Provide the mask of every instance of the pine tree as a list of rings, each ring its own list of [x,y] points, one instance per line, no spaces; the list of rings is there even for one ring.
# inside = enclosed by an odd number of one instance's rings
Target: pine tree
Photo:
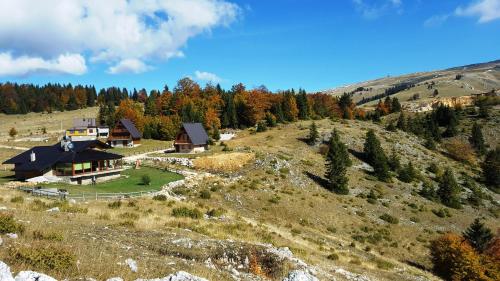
[[[396,126],[399,129],[403,131],[407,131],[408,129],[407,125],[407,121],[405,117],[404,112],[401,112],[398,119]]]
[[[395,150],[392,150],[391,156],[389,157],[388,162],[389,166],[391,170],[396,172],[400,170],[401,168],[400,159]]]
[[[442,176],[439,180],[439,187],[437,193],[439,197],[441,202],[445,205],[452,208],[460,208],[461,206],[459,194],[460,193],[460,189],[452,171],[450,168],[447,168]]]
[[[411,182],[415,179],[416,175],[416,171],[413,166],[412,162],[411,161],[402,169],[400,169],[398,176],[399,179],[404,182],[409,183]]]
[[[298,95],[296,97],[296,101],[299,112],[299,119],[304,120],[308,119],[310,114],[309,111],[309,106],[306,91],[302,89],[299,89]]]
[[[377,139],[373,130],[369,130],[366,135],[366,140],[364,146],[364,151],[366,158],[368,162],[374,169],[375,174],[379,180],[384,181],[388,181],[391,177],[389,173],[389,168],[387,158],[380,144],[380,141]]]
[[[497,148],[488,152],[482,165],[483,174],[487,185],[494,190],[498,190],[500,187],[500,147]]]
[[[341,142],[338,133],[334,128],[329,144],[329,148],[328,152],[326,156],[326,174],[325,176],[328,180],[328,188],[333,191],[339,194],[349,194],[348,183],[348,179],[346,175],[347,167],[349,167],[352,163],[349,157],[346,146]]]
[[[483,222],[477,217],[472,224],[467,228],[463,234],[463,237],[480,253],[484,251],[493,237],[491,230],[485,226]]]
[[[485,153],[486,149],[483,135],[481,129],[481,127],[478,123],[474,123],[472,129],[471,134],[471,138],[470,136],[469,140],[471,144],[476,150],[479,155],[483,155]]]
[[[313,145],[316,143],[319,137],[319,133],[318,132],[317,127],[314,121],[313,121],[310,126],[310,128],[308,138],[308,144]]]
[[[392,99],[391,110],[393,113],[396,112],[401,112],[401,105],[397,97],[395,97]]]
[[[220,140],[220,132],[218,126],[214,125],[213,127],[212,134],[212,138],[216,141]]]

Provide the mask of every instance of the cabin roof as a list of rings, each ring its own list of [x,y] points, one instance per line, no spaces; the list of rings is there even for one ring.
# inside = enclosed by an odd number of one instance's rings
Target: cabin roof
[[[193,145],[202,145],[207,144],[209,138],[207,133],[203,127],[201,123],[183,123],[182,125],[189,137]]]
[[[142,135],[138,130],[131,120],[127,119],[120,119],[120,121],[127,130],[131,135],[133,139],[141,138],[142,136]]]
[[[70,163],[74,162],[78,163],[99,160],[109,160],[122,158],[122,155],[95,150],[96,147],[105,148],[110,148],[107,144],[97,140],[86,141],[72,142],[74,148],[70,151],[64,151],[60,143],[50,146],[36,146],[2,163],[5,164],[16,164],[15,170],[22,171],[33,171],[31,170],[42,171],[51,167],[57,163]],[[35,152],[35,161],[31,162],[31,153]]]

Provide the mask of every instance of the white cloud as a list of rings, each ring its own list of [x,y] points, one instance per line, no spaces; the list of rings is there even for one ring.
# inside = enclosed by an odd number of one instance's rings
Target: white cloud
[[[87,69],[84,57],[79,54],[65,54],[59,55],[56,59],[46,60],[40,57],[36,57],[24,56],[14,57],[9,53],[0,53],[0,76],[24,76],[35,73],[52,73],[69,74],[80,75],[86,73]]]
[[[111,66],[108,71],[108,73],[112,74],[129,73],[142,73],[147,71],[151,69],[151,67],[147,65],[143,62],[141,60],[135,59],[124,59],[118,63],[114,66]]]
[[[403,6],[402,0],[383,0],[373,1],[377,3],[369,3],[365,0],[351,0],[355,5],[356,9],[362,14],[364,18],[371,19],[375,19],[385,14],[392,9],[396,9],[398,13],[402,13],[402,4]]]
[[[108,71],[123,69],[123,63],[135,60],[136,67],[141,60],[143,66],[150,62],[183,56],[182,49],[187,43],[189,39],[219,26],[227,26],[236,20],[241,10],[237,5],[224,0],[76,0],[69,1],[62,0],[0,0],[0,51],[9,52],[14,60],[25,56],[40,58],[51,61],[66,53],[85,55],[91,63],[104,63],[112,65]],[[130,68],[133,72],[138,68]]]
[[[471,3],[468,6],[464,7],[459,6],[455,11],[455,15],[459,16],[474,17],[478,17],[478,23],[484,23],[495,20],[500,19],[500,0],[479,0]]]
[[[445,14],[447,15],[436,15],[429,18],[424,22],[424,26],[429,27],[439,26],[446,22],[450,16],[450,15]]]
[[[208,72],[198,71],[199,70],[195,71],[195,79],[208,82],[219,83],[224,80],[216,75],[216,74]]]

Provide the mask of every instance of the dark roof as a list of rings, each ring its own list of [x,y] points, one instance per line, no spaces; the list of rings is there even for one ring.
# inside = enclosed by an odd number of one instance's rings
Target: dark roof
[[[24,152],[2,163],[5,164],[16,164],[15,170],[24,171],[33,171],[31,170],[42,171],[51,167],[56,163],[89,162],[87,161],[118,159],[123,157],[120,155],[106,152],[92,149],[97,147],[104,148],[109,148],[109,146],[102,142],[97,140],[91,140],[89,141],[85,141],[73,142],[73,149],[70,151],[64,151],[60,143],[50,146],[38,146]],[[34,151],[36,160],[33,162],[30,161],[32,151],[33,153]]]
[[[141,138],[142,136],[142,135],[138,130],[131,120],[127,119],[120,119],[120,121],[123,125],[128,131],[134,139]]]
[[[187,133],[191,141],[194,145],[200,145],[207,144],[209,138],[206,131],[205,130],[201,123],[183,123],[183,127]]]

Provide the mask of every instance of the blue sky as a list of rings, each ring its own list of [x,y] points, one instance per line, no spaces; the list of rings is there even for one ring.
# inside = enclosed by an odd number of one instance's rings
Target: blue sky
[[[311,92],[385,76],[437,69],[500,59],[500,0],[434,0],[341,0],[337,1],[301,0],[246,1],[242,0],[189,0],[189,6],[185,2],[173,0],[159,0],[147,7],[140,1],[111,0],[103,4],[89,4],[83,0],[68,6],[61,0],[47,0],[58,8],[33,7],[39,1],[17,0],[0,0],[0,12],[8,6],[17,16],[0,15],[0,46],[0,81],[43,84],[49,82],[81,84],[94,84],[97,88],[113,86],[132,88],[161,89],[166,83],[171,89],[179,78],[189,76],[203,85],[208,81],[219,82],[225,89],[241,81],[249,87],[265,85],[272,90],[302,87]],[[59,13],[68,16],[61,20],[52,19]]]

